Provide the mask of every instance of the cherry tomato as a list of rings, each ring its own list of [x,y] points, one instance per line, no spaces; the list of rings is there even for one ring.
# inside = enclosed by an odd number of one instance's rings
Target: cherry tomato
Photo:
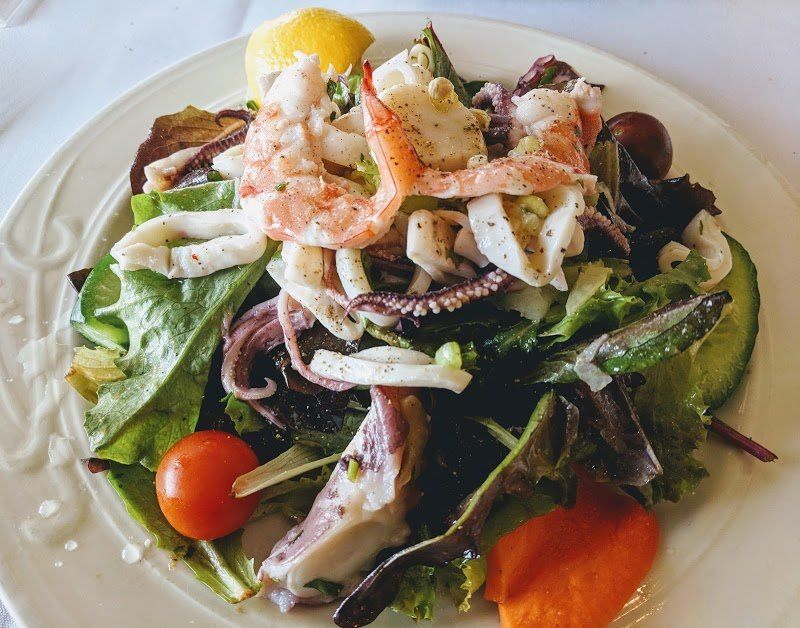
[[[608,126],[615,137],[628,151],[633,159],[644,175],[651,179],[662,179],[666,177],[671,166],[673,157],[673,151],[671,139],[665,126],[656,118],[651,115],[640,112],[627,112],[616,115],[607,121]]]
[[[201,540],[211,540],[227,535],[242,527],[254,512],[259,502],[259,493],[238,499],[232,496],[232,484],[237,477],[254,469],[260,464],[249,445],[239,438],[222,431],[211,430],[197,432],[183,438],[170,448],[161,461],[156,474],[156,489],[159,506],[170,524],[180,533],[190,538]]]

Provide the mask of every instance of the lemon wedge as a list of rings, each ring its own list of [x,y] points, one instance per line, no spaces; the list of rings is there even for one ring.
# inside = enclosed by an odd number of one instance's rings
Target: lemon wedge
[[[322,69],[326,70],[331,63],[338,72],[344,72],[349,66],[358,67],[363,53],[374,40],[372,33],[357,21],[335,11],[323,8],[304,8],[287,13],[275,19],[266,21],[253,31],[248,42],[245,55],[245,68],[251,97],[260,102],[259,77],[270,72],[284,69],[295,62],[295,51],[319,55]]]

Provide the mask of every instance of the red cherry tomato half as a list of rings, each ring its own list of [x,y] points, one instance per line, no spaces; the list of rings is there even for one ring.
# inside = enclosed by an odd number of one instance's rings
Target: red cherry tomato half
[[[231,487],[237,477],[254,469],[260,464],[251,447],[241,439],[225,432],[212,430],[197,432],[183,438],[170,448],[161,461],[156,474],[156,489],[159,506],[170,524],[183,535],[196,540],[212,540],[229,534],[242,527],[255,511],[259,501],[259,493],[238,499],[233,497]]]

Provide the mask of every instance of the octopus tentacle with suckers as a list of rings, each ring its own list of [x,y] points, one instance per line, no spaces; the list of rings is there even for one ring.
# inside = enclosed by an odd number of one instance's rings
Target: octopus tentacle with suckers
[[[608,238],[615,247],[627,258],[631,252],[630,244],[627,238],[620,228],[616,225],[606,216],[598,211],[596,208],[587,206],[584,212],[576,218],[584,231],[598,231]]]
[[[199,147],[196,154],[181,169],[178,176],[182,176],[194,170],[211,167],[213,158],[232,147],[243,144],[251,122],[253,118],[252,112],[245,110],[236,110],[226,109],[217,113],[215,117],[216,122],[224,118],[234,118],[242,120],[245,124],[226,136],[206,143]]]
[[[362,294],[351,300],[347,307],[347,311],[368,312],[392,316],[421,317],[430,313],[437,314],[443,310],[452,311],[470,303],[504,291],[516,280],[502,269],[494,268],[475,278],[436,290],[420,294],[409,294],[379,291]]]

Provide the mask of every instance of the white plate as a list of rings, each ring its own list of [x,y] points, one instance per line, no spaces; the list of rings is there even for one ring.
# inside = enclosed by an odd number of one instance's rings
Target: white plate
[[[76,458],[89,454],[81,422],[85,404],[62,381],[77,337],[67,327],[74,294],[65,279],[66,272],[91,265],[129,227],[127,171],[136,148],[156,115],[182,109],[188,102],[211,110],[242,101],[244,91],[243,55],[246,39],[241,37],[194,56],[146,81],[104,110],[60,148],[31,181],[9,211],[0,228],[0,317],[2,374],[0,380],[0,465],[4,472],[0,493],[0,576],[3,601],[22,625],[282,625],[321,625],[332,609],[280,616],[268,602],[258,599],[233,607],[215,597],[180,565],[171,570],[168,555],[151,547],[140,564],[126,565],[119,556],[127,542],[142,544],[147,535],[128,516],[102,476],[90,476]],[[605,84],[605,114],[635,109],[654,113],[671,130],[677,166],[716,192],[726,228],[746,245],[758,265],[762,298],[762,329],[747,382],[721,413],[726,420],[777,450],[781,461],[767,465],[711,442],[705,455],[712,475],[696,494],[678,505],[659,508],[663,538],[658,559],[644,586],[624,611],[618,625],[689,626],[795,625],[800,619],[800,498],[800,442],[796,419],[800,373],[800,335],[796,324],[800,229],[797,196],[724,123],[691,99],[634,66],[578,43],[528,28],[471,17],[438,16],[433,21],[457,68],[470,78],[498,78],[511,84],[537,56],[552,52],[576,66],[591,79]],[[427,18],[421,14],[370,14],[361,17],[378,39],[367,55],[379,61],[407,46]],[[69,437],[75,458],[61,466],[47,462],[50,435]],[[497,622],[489,606],[458,618],[463,625],[483,626]],[[50,498],[63,503],[58,513],[47,520],[37,514],[40,503]],[[409,623],[387,612],[377,624]],[[443,603],[437,624],[455,619]],[[63,549],[67,539],[79,542],[75,552]],[[29,362],[26,376],[20,365]]]

